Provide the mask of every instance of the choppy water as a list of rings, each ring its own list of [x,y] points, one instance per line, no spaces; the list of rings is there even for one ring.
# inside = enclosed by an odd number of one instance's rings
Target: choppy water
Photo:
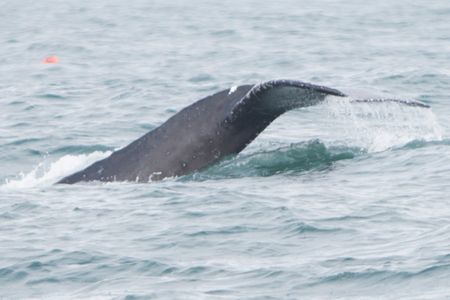
[[[446,0],[427,1],[383,0],[372,3],[358,1],[159,1],[30,1],[1,1],[0,7],[0,299],[87,299],[450,299],[450,104],[450,3]],[[277,120],[241,154],[227,159],[203,172],[149,184],[114,183],[53,186],[54,181],[95,161],[147,132],[193,101],[233,85],[253,83],[276,78],[289,78],[395,97],[418,99],[432,106],[432,111],[393,104],[354,104],[331,98],[320,106],[290,112]],[[41,64],[47,55],[58,55],[61,63],[52,65]]]

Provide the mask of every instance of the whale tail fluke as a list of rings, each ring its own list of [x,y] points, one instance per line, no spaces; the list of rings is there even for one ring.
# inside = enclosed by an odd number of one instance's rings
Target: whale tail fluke
[[[427,104],[419,101],[413,100],[398,99],[392,98],[370,98],[366,99],[353,99],[349,102],[356,103],[381,103],[392,102],[404,105],[418,107],[426,108],[430,108],[431,107]]]
[[[324,86],[307,83],[300,81],[282,79],[269,81],[259,84],[253,86],[244,97],[237,101],[231,109],[230,118],[235,120],[241,117],[246,118],[250,111],[262,115],[268,115],[276,117],[287,111],[297,108],[305,107],[314,105],[324,100],[326,96],[330,96],[347,97],[341,91]]]

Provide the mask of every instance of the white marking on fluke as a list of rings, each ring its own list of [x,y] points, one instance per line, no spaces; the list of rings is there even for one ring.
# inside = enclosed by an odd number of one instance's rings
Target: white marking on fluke
[[[232,94],[233,93],[237,90],[237,86],[232,86],[229,91],[228,95]]]

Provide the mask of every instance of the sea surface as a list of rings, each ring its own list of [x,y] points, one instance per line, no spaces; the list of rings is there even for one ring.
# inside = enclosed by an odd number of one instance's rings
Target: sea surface
[[[2,0],[0,10],[0,299],[450,299],[450,2],[446,0],[313,1],[299,0],[263,1],[67,0]],[[295,79],[358,93],[405,99],[415,99],[432,106],[428,109],[385,103],[362,104],[331,97],[319,105],[289,112],[279,118],[239,155],[229,157],[202,172],[146,184],[122,183],[53,184],[58,180],[130,143],[196,100],[236,85],[256,83],[279,78]],[[42,60],[51,55],[59,57],[59,63],[45,64]]]

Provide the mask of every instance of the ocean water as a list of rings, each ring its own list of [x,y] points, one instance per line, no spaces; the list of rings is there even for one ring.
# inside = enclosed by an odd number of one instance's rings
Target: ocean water
[[[30,0],[0,1],[0,299],[450,299],[450,2],[446,0],[315,1],[291,0],[264,2],[252,0],[206,1]],[[254,83],[279,78],[302,80],[339,89],[423,101],[432,109],[408,107],[393,103],[358,104],[331,97],[318,106],[292,111],[279,118],[240,154],[194,174],[147,184],[124,183],[53,185],[59,179],[86,166],[143,135],[195,100],[235,85]],[[61,61],[56,64],[42,64],[43,58],[55,54]]]

